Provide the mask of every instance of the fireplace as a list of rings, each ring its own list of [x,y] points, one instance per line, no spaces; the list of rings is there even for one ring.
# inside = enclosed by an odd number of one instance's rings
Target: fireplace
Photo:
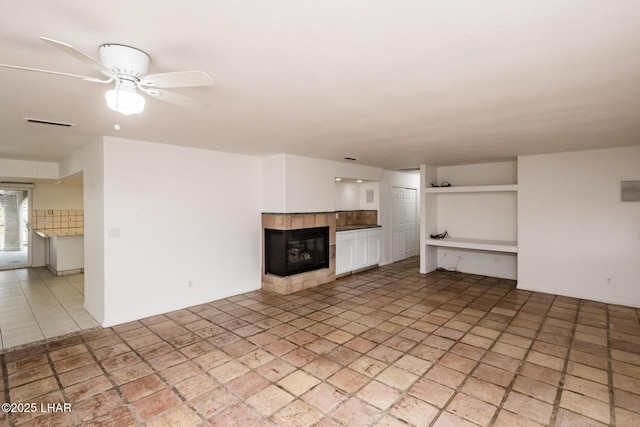
[[[283,277],[329,267],[329,226],[286,230],[265,229],[265,273]]]

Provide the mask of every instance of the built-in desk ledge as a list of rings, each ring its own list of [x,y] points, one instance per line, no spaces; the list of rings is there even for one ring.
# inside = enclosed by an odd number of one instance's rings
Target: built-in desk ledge
[[[374,228],[381,228],[381,225],[373,225],[369,224],[365,225],[361,225],[357,225],[337,226],[336,228],[336,232],[356,230]]]
[[[54,237],[77,236],[84,236],[84,228],[80,227],[78,228],[64,228],[42,229],[38,229],[34,230],[35,234],[41,237],[46,238]]]
[[[429,246],[446,247],[462,249],[472,249],[477,250],[499,252],[516,253],[518,252],[517,243],[516,241],[503,241],[478,239],[458,238],[452,238],[448,237],[443,239],[434,239],[432,238],[426,239],[426,245]]]

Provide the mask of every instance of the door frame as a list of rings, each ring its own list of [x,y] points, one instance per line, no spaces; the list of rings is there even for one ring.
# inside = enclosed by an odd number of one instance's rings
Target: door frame
[[[26,199],[28,200],[27,211],[26,229],[27,247],[27,255],[26,262],[21,264],[15,264],[5,265],[0,261],[0,271],[30,267],[32,265],[33,233],[32,221],[33,201],[33,192],[34,184],[22,183],[0,183],[0,190],[26,191],[27,193]],[[23,227],[21,223],[19,227]],[[21,209],[19,205],[18,209]]]

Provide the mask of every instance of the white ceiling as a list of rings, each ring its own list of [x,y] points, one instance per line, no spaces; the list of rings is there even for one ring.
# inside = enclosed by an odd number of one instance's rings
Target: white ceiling
[[[58,161],[101,134],[218,150],[262,155],[288,153],[335,160],[354,156],[358,163],[391,169],[416,167],[422,163],[441,165],[512,159],[517,155],[636,145],[640,145],[640,1],[560,0],[494,1],[414,0],[280,0],[202,0],[70,1],[0,0],[0,62],[96,77],[100,74],[38,39],[40,35],[66,42],[96,59],[101,43],[122,43],[146,51],[152,58],[150,73],[199,69],[214,77],[215,86],[174,90],[210,102],[208,109],[194,111],[148,98],[144,114],[120,118],[121,131],[114,130],[115,114],[104,105],[105,86],[73,78],[0,68],[0,158],[47,161]],[[25,123],[24,117],[75,123],[75,128],[59,128]]]

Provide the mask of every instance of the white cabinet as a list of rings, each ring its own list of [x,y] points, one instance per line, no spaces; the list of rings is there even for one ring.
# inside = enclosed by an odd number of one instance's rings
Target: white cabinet
[[[342,274],[379,264],[380,258],[380,228],[362,230],[337,232],[336,237],[336,274]]]
[[[354,270],[355,258],[355,233],[351,232],[338,232],[336,235],[336,274],[340,274]]]
[[[367,231],[359,231],[355,233],[355,261],[353,270],[363,268],[369,265],[368,260],[368,249]]]
[[[84,236],[53,236],[48,238],[48,266],[56,275],[73,274],[82,272],[84,267]]]
[[[380,244],[380,229],[368,231],[367,242],[367,257],[369,265],[375,265],[379,264],[381,251]]]

